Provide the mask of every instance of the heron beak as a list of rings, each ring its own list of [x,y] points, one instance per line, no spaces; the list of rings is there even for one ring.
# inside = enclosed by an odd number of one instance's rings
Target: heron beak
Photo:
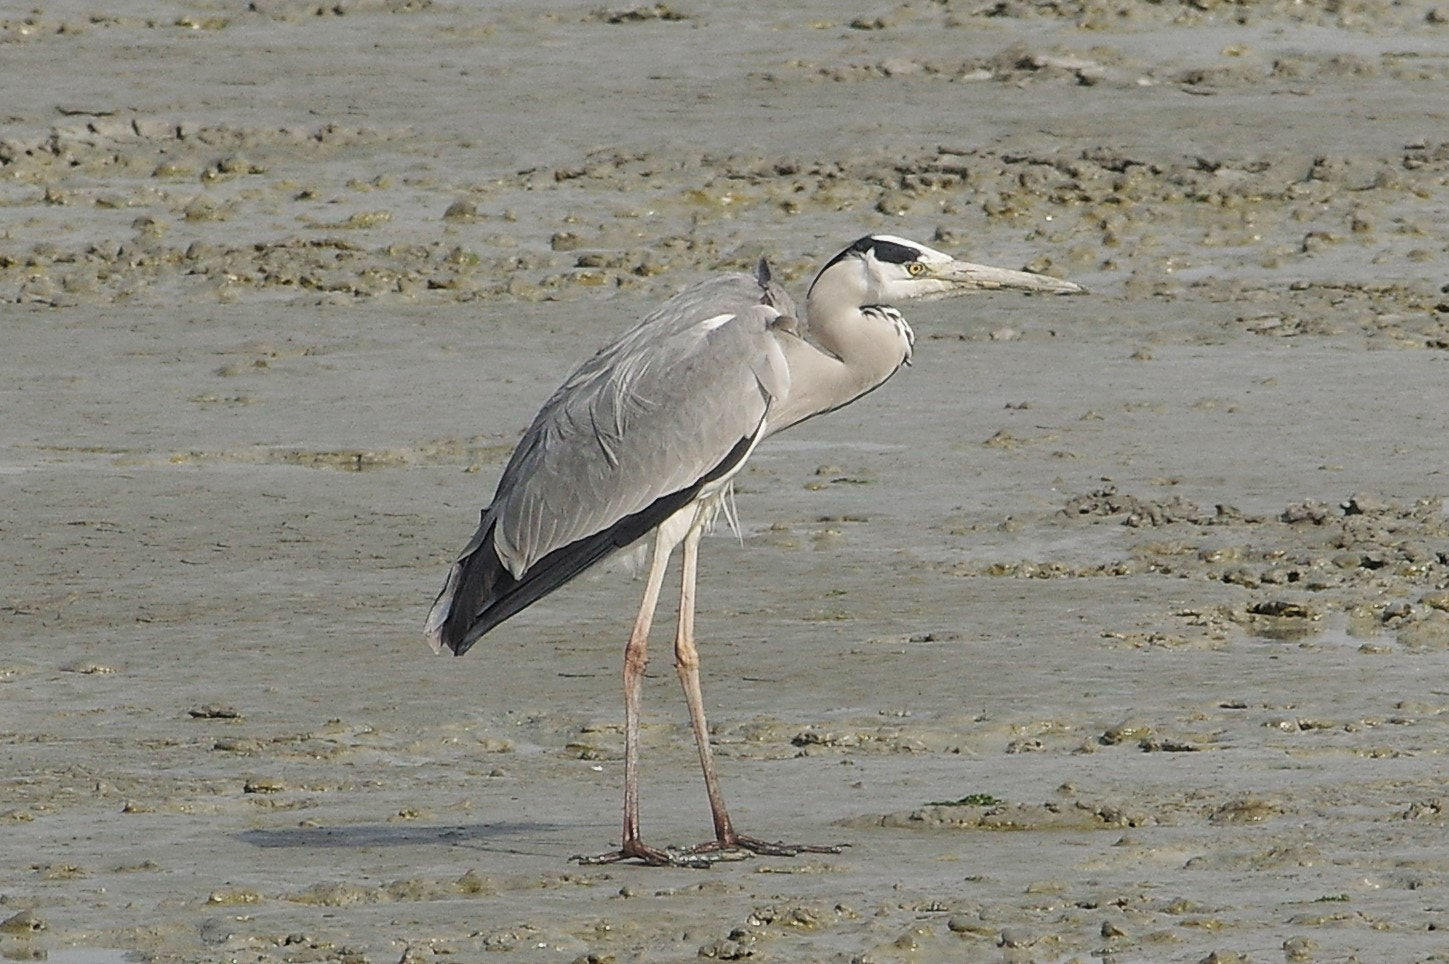
[[[1008,289],[1055,294],[1069,294],[1086,293],[1086,289],[1072,282],[1041,274],[1000,268],[959,261],[952,261],[937,268],[934,273],[937,278],[948,283],[950,288],[940,293],[947,296],[974,290],[987,290]]]

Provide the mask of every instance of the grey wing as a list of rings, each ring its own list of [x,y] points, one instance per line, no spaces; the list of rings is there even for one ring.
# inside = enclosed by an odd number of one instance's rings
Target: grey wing
[[[762,304],[775,308],[780,315],[795,316],[794,305],[788,294],[773,280],[768,265],[762,257],[754,275],[733,273],[709,279],[682,290],[575,370],[545,405],[540,417],[547,413],[550,407],[594,380],[606,377],[619,365],[648,352],[650,346],[661,344],[672,337],[686,333],[706,319],[725,314],[737,314]]]
[[[788,323],[774,307],[760,304],[757,287],[753,302],[739,309],[712,314],[708,299],[671,300],[679,312],[651,316],[659,327],[647,332],[639,326],[579,368],[542,409],[505,468],[492,504],[483,513],[477,533],[452,568],[428,618],[427,631],[435,648],[461,654],[490,629],[569,580],[616,549],[633,542],[692,501],[704,485],[735,473],[761,436],[771,401],[788,393],[789,371],[774,328]]]
[[[689,489],[712,473],[733,472],[739,466],[726,464],[732,454],[741,461],[759,434],[771,399],[783,396],[788,389],[788,370],[771,328],[780,312],[757,303],[741,311],[707,314],[702,301],[689,325],[652,339],[631,339],[629,350],[612,355],[610,367],[551,400],[524,437],[517,459],[508,466],[491,510],[497,521],[493,543],[501,561],[517,578],[541,557],[645,510],[662,499]]]

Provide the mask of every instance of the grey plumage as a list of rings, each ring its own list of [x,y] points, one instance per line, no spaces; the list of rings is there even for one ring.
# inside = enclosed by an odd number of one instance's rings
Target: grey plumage
[[[914,333],[890,302],[999,288],[1061,293],[1081,291],[1077,285],[1044,276],[971,264],[902,238],[880,235],[860,238],[825,264],[809,288],[803,320],[762,259],[755,274],[728,274],[683,290],[576,369],[542,407],[511,457],[472,539],[451,568],[426,624],[433,648],[462,655],[486,633],[620,548],[652,535],[654,551],[638,616],[625,651],[625,817],[621,849],[586,862],[636,858],[654,864],[698,861],[706,854],[741,848],[769,854],[831,849],[771,843],[734,832],[712,762],[692,632],[698,539],[729,496],[731,481],[762,438],[849,403],[885,383],[911,356]],[[716,840],[680,854],[644,845],[640,834],[637,781],[641,689],[650,626],[669,557],[683,546],[675,660],[686,694],[714,822]]]
[[[769,401],[785,392],[789,376],[770,329],[784,316],[775,303],[792,307],[787,296],[771,286],[764,262],[756,277],[733,273],[686,289],[576,369],[544,405],[505,466],[493,503],[482,512],[479,528],[455,564],[429,618],[427,629],[435,647],[461,655],[484,633],[618,549],[630,545],[694,499],[703,486],[736,472],[760,435]]]

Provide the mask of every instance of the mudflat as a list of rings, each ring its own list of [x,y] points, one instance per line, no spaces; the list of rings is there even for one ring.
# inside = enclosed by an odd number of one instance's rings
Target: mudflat
[[[833,3],[651,5],[59,1],[0,15],[0,495],[0,955],[17,960],[362,961],[1430,961],[1446,952],[1449,693],[1449,522],[1444,513],[1449,332],[1449,15],[1433,3],[915,3],[853,11]],[[768,257],[798,296],[824,258],[871,231],[911,237],[971,260],[1071,277],[1090,297],[979,296],[910,306],[916,363],[871,397],[762,445],[737,486],[741,530],[705,541],[698,626],[715,746],[734,817],[744,833],[850,847],[837,855],[758,857],[697,869],[574,865],[618,844],[621,773],[620,654],[641,586],[621,564],[607,565],[498,628],[461,661],[430,656],[423,617],[519,434],[568,369],[682,285]],[[644,833],[656,845],[693,845],[711,832],[662,617],[645,696]]]

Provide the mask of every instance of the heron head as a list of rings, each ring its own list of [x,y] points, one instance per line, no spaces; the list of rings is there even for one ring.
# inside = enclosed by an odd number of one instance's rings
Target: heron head
[[[858,304],[890,304],[914,299],[947,297],[975,290],[1010,289],[1062,294],[1084,292],[1083,288],[1073,283],[1043,275],[964,262],[917,242],[890,235],[869,235],[858,240],[840,252],[824,266],[811,285],[810,296],[827,293],[859,300]]]

